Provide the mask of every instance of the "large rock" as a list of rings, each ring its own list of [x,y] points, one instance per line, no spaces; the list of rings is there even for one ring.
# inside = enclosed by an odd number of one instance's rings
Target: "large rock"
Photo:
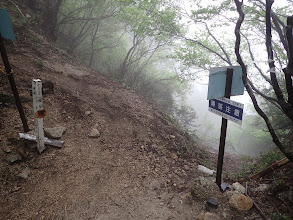
[[[232,208],[234,208],[239,211],[246,212],[250,210],[253,206],[253,203],[251,199],[242,194],[241,194],[235,193],[237,194],[233,194],[229,201],[229,203]]]
[[[200,213],[197,217],[196,215],[195,220],[221,220],[221,219],[218,215],[208,212],[204,213]]]
[[[246,191],[245,187],[243,187],[240,183],[236,182],[232,184],[233,189],[241,193],[241,194],[245,194],[245,189]]]
[[[191,194],[195,200],[196,199],[205,200],[205,201],[210,198],[220,198],[223,196],[219,189],[217,185],[214,181],[212,181],[207,178],[201,176],[196,179],[191,189]]]
[[[56,139],[60,139],[65,132],[66,130],[66,128],[62,126],[58,127],[50,128],[45,128],[44,133],[45,131],[45,136],[49,138]]]

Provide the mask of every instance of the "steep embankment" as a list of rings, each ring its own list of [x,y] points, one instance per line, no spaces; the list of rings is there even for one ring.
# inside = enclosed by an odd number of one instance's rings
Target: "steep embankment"
[[[66,126],[66,133],[62,138],[65,142],[65,147],[59,150],[50,148],[40,155],[12,137],[22,131],[20,119],[14,104],[9,102],[1,102],[1,144],[10,146],[13,155],[18,152],[22,154],[23,160],[10,166],[5,160],[1,160],[1,218],[6,219],[133,219],[157,218],[161,219],[191,217],[194,210],[200,211],[198,206],[184,208],[187,204],[179,204],[180,197],[192,179],[198,176],[196,169],[197,164],[203,157],[203,153],[197,153],[196,147],[184,132],[180,131],[165,114],[161,113],[158,109],[132,92],[123,88],[99,74],[74,63],[68,56],[58,50],[35,33],[29,33],[41,42],[37,47],[12,45],[7,48],[17,84],[23,103],[30,128],[33,129],[32,99],[28,91],[32,79],[38,78],[44,81],[52,81],[55,87],[54,93],[44,97],[44,106],[48,113],[45,119],[45,127]],[[10,94],[9,82],[3,73],[1,79],[1,94]],[[25,181],[16,176],[28,166],[30,170],[30,177]],[[94,127],[101,133],[97,138],[90,138],[89,134]],[[6,159],[11,155],[1,151],[1,158]]]
[[[17,137],[22,128],[18,113],[14,104],[7,78],[3,73],[0,77],[1,105],[0,120],[0,143],[4,151],[0,150],[0,219],[7,219],[192,219],[205,209],[205,201],[190,200],[190,190],[194,179],[201,175],[197,170],[197,165],[205,162],[214,168],[216,154],[208,153],[191,141],[187,134],[179,129],[168,116],[161,112],[153,105],[131,91],[121,87],[118,83],[111,81],[100,74],[84,67],[45,40],[42,36],[28,29],[18,29],[16,43],[6,42],[8,53],[30,128],[34,129],[33,120],[32,98],[28,92],[32,79],[39,78],[44,82],[49,81],[54,84],[54,94],[44,95],[44,107],[48,113],[45,119],[45,127],[65,126],[66,132],[62,137],[66,145],[61,149],[49,148],[40,155],[36,152],[35,144],[27,144],[21,141]],[[219,208],[218,214],[228,219],[244,215],[235,213],[224,205]],[[20,155],[22,159],[10,165],[6,160],[13,155]],[[25,180],[17,175],[27,168],[31,174]],[[98,131],[95,138],[88,137],[93,129]],[[235,163],[227,163],[231,169],[235,168]]]

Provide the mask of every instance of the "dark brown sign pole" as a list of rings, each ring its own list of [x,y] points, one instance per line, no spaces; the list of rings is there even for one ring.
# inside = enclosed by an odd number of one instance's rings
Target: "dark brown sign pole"
[[[222,119],[221,132],[218,157],[217,171],[216,178],[216,182],[220,189],[221,189],[221,180],[223,163],[225,146],[226,135],[227,127],[227,119],[223,118]],[[233,70],[232,68],[228,68],[226,74],[225,97],[224,95],[224,97],[229,99],[231,95],[232,82],[233,76]]]
[[[5,67],[6,73],[7,73],[11,88],[15,99],[15,103],[18,109],[23,126],[24,132],[28,132],[29,130],[29,129],[25,116],[21,102],[18,92],[13,75],[11,71],[12,71],[11,68],[6,51],[3,40],[1,34],[0,35],[0,50],[3,62]]]

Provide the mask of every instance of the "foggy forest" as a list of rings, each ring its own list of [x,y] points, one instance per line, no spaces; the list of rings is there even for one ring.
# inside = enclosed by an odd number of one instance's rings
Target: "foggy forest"
[[[293,171],[293,0],[287,0],[52,0],[0,0],[1,73],[0,96],[0,144],[3,149],[0,176],[1,186],[0,219],[285,219],[293,219]],[[215,68],[224,69],[225,97],[243,106],[243,117],[237,123],[214,113],[208,93],[212,90],[211,77]],[[228,73],[231,69],[240,70],[240,82],[245,93],[236,95],[227,90]],[[43,82],[42,108],[33,110],[34,88],[35,78]],[[62,148],[49,147],[43,141],[43,150],[39,149],[39,126],[44,127],[44,137],[55,139]],[[240,195],[247,199],[250,208],[240,207],[231,199]],[[51,136],[50,127],[65,127],[59,138]],[[37,137],[33,142],[18,137],[23,131]],[[12,32],[13,40],[5,35],[10,27]],[[226,155],[221,160],[221,144]],[[10,155],[18,155],[18,159],[12,160]],[[25,178],[21,176],[24,171],[28,172]]]

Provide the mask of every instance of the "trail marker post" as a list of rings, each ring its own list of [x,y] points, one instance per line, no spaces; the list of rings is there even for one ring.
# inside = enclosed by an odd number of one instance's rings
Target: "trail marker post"
[[[224,191],[226,187],[222,187],[222,172],[224,156],[227,127],[228,122],[227,119],[231,120],[241,125],[242,120],[243,110],[243,104],[230,100],[230,95],[240,95],[244,93],[244,86],[242,80],[242,73],[241,68],[237,66],[238,67],[234,67],[214,68],[218,71],[211,72],[210,75],[208,96],[209,102],[209,111],[222,116],[222,120],[220,140],[219,147],[218,160],[216,178],[216,182],[220,189]]]
[[[43,108],[42,86],[42,83],[40,79],[34,79],[32,82],[32,88],[33,104],[34,112],[35,132],[37,144],[37,147],[40,154],[45,148],[44,142],[45,142],[44,130],[44,126],[43,117],[45,116],[45,112]]]

